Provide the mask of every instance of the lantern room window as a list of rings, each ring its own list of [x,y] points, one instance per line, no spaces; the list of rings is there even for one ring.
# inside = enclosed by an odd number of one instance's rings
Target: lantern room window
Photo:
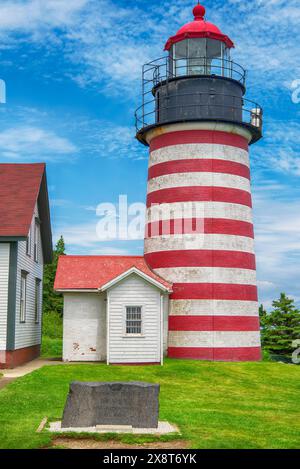
[[[192,75],[215,75],[228,76],[230,56],[229,50],[223,42],[217,40],[205,38],[190,38],[173,44],[169,51],[170,64],[169,62],[170,76],[173,77]]]

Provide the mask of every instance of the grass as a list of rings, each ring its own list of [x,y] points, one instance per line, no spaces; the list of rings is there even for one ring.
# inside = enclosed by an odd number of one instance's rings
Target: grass
[[[300,382],[300,368],[292,365],[265,362],[257,363],[228,363],[184,361],[167,359],[163,367],[157,366],[107,366],[103,364],[70,364],[45,367],[16,380],[0,391],[0,425],[1,431],[0,448],[36,448],[51,445],[51,436],[45,431],[38,435],[35,431],[43,417],[47,416],[50,420],[61,419],[70,380],[90,381],[138,380],[161,383],[160,402],[160,419],[169,421],[178,425],[182,433],[181,439],[186,439],[190,448],[300,448],[299,396]],[[149,437],[125,435],[119,438],[130,443],[148,441]]]
[[[62,356],[62,339],[56,338],[58,339],[47,337],[48,336],[43,336],[42,342],[41,353],[41,357],[46,358],[61,358]]]
[[[41,352],[41,356],[44,358],[60,358],[62,355],[62,345],[63,323],[62,316],[57,313],[51,312],[44,312],[43,317],[43,334]]]

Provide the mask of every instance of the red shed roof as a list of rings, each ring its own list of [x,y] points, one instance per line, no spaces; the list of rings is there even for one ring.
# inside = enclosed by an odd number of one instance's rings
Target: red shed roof
[[[159,283],[167,289],[171,289],[171,284],[153,272],[148,266],[143,256],[86,256],[66,255],[59,258],[55,282],[54,289],[59,290],[87,290],[100,289],[105,285],[133,268],[135,268],[142,273]]]
[[[45,167],[45,163],[27,164],[0,164],[0,237],[17,238],[27,238],[34,213],[35,206],[38,201],[39,205],[39,210],[42,223],[41,230],[45,260],[46,262],[51,261],[52,253],[52,244],[50,220],[48,195],[47,188]]]
[[[181,41],[188,38],[208,38],[218,40],[224,42],[228,48],[234,47],[234,45],[230,38],[222,33],[218,27],[212,23],[209,22],[204,19],[205,12],[205,8],[201,5],[197,4],[193,10],[194,17],[194,21],[190,22],[186,24],[177,31],[176,35],[169,38],[165,46],[165,50],[169,50],[173,44]]]

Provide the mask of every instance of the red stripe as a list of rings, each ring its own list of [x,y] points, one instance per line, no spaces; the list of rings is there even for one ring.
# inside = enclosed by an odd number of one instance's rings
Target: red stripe
[[[170,296],[170,299],[204,299],[227,300],[252,301],[258,301],[257,290],[256,285],[233,284],[217,283],[174,283],[172,287],[173,292]]]
[[[164,234],[188,234],[195,233],[218,234],[223,234],[243,236],[254,238],[253,226],[251,223],[243,221],[218,218],[202,218],[195,219],[188,218],[186,219],[178,219],[162,220],[146,224],[146,238],[150,238],[152,236],[160,236]]]
[[[219,250],[200,250],[188,250],[166,251],[156,252],[145,254],[146,261],[152,269],[167,267],[226,267],[246,269],[250,269],[255,270],[256,267],[255,262],[255,255],[251,253],[237,251]]]
[[[208,201],[212,201],[234,203],[252,207],[251,196],[249,192],[239,189],[221,187],[201,186],[193,186],[189,187],[178,187],[163,189],[152,192],[147,195],[147,208],[153,204],[157,204],[179,202]]]
[[[201,143],[214,144],[221,144],[240,148],[248,151],[248,142],[246,138],[241,136],[226,132],[211,130],[184,130],[182,131],[170,132],[156,137],[151,140],[150,147],[150,151],[152,151],[168,146],[183,144]]]
[[[220,159],[198,159],[187,159],[165,162],[157,164],[149,168],[148,179],[170,174],[178,173],[201,172],[223,173],[241,176],[250,180],[250,169],[245,165],[237,162],[227,161]]]
[[[259,317],[239,316],[187,316],[169,316],[169,330],[174,331],[259,331]]]
[[[261,360],[261,347],[230,347],[226,348],[194,347],[168,347],[168,357],[175,358],[197,359],[202,360],[209,360],[232,361],[257,361]]]

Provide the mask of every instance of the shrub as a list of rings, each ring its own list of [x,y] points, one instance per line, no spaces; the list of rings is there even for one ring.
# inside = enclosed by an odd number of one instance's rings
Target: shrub
[[[42,340],[41,355],[44,358],[61,358],[62,356],[62,339],[55,339],[44,336]]]
[[[54,339],[62,339],[63,333],[63,320],[60,314],[56,312],[45,312],[43,315],[43,328],[42,326],[43,337],[46,337]]]

